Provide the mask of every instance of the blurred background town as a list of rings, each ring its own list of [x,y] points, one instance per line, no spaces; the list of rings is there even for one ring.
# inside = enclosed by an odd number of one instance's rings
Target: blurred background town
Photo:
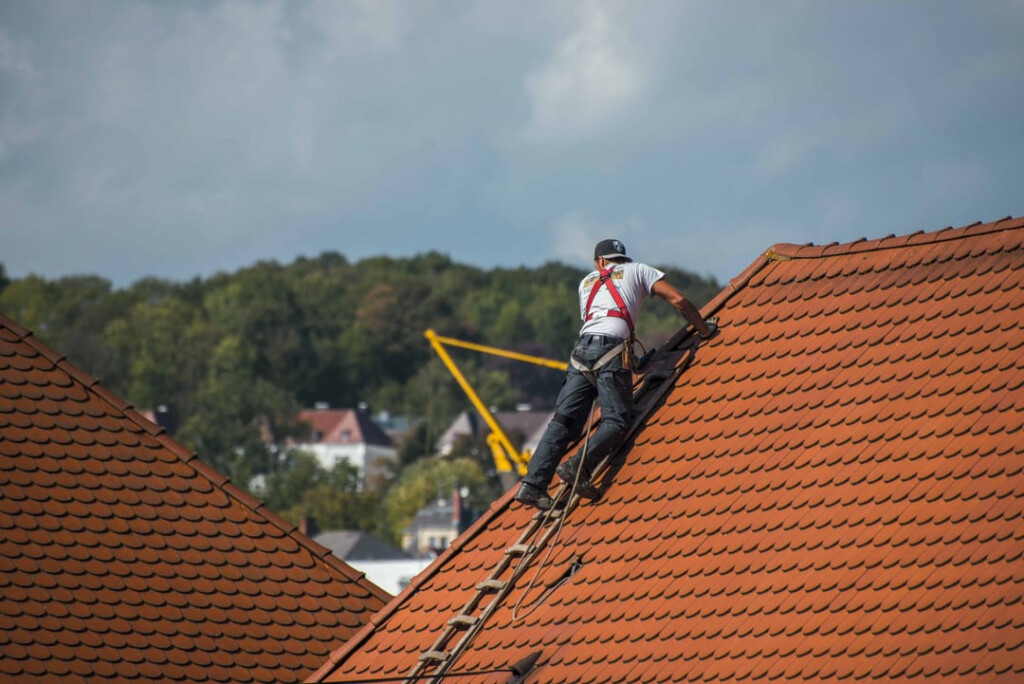
[[[336,252],[283,265],[265,261],[237,271],[183,282],[144,278],[121,290],[100,276],[0,278],[0,309],[91,373],[218,470],[394,594],[464,529],[515,479],[503,477],[488,438],[491,430],[425,337],[426,330],[536,356],[565,359],[579,325],[574,294],[583,270],[552,262],[536,268],[479,269],[434,253],[406,259],[381,257],[352,262]],[[549,416],[563,373],[548,367],[452,348],[451,358],[517,451],[531,451]],[[650,349],[667,340],[682,325],[678,313],[656,300],[645,311],[638,330],[641,341]],[[668,267],[668,277],[701,304],[720,289],[714,280]]]

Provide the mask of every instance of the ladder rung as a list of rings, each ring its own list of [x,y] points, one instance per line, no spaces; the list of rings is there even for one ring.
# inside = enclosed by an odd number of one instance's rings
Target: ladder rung
[[[441,651],[435,651],[431,650],[423,653],[419,656],[419,661],[429,661],[444,662],[449,657],[449,653]]]
[[[448,624],[452,626],[467,628],[475,625],[478,621],[478,617],[462,614],[449,619]]]
[[[550,521],[558,520],[564,514],[564,507],[552,510],[544,511],[537,511],[533,516],[533,520],[538,520],[545,517]]]
[[[527,544],[516,544],[505,549],[505,554],[512,556],[514,555],[519,556],[525,555],[529,553],[533,550],[533,547]]]
[[[479,591],[501,591],[505,586],[506,582],[501,580],[489,579],[477,585],[476,589]]]

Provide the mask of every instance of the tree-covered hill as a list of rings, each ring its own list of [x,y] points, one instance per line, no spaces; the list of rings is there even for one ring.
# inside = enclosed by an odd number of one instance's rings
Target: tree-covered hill
[[[272,474],[277,467],[261,443],[258,427],[262,423],[282,435],[294,427],[291,419],[299,409],[322,401],[341,408],[367,402],[375,409],[407,416],[423,436],[436,436],[468,403],[433,354],[422,334],[429,327],[441,334],[558,359],[566,358],[579,325],[575,291],[583,271],[556,262],[537,267],[478,269],[433,252],[411,258],[374,257],[353,263],[337,252],[287,263],[261,262],[237,272],[183,282],[145,279],[119,290],[99,276],[5,278],[0,265],[0,310],[138,407],[171,406],[178,419],[177,438],[243,486],[255,474]],[[522,401],[549,408],[561,379],[558,372],[470,353],[457,357],[485,401],[504,409]],[[646,346],[660,344],[685,322],[666,303],[649,302],[637,329]],[[667,267],[668,278],[698,304],[704,304],[720,289],[716,281]]]

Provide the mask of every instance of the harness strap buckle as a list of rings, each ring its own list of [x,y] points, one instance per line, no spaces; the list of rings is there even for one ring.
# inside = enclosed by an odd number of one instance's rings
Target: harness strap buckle
[[[592,366],[588,366],[573,355],[570,356],[570,363],[572,367],[578,371],[592,384],[596,386],[597,375],[602,368],[627,349],[629,340],[623,340],[618,344],[599,358]]]

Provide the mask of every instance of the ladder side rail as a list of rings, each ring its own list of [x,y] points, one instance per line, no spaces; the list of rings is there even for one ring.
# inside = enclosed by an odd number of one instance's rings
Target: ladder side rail
[[[451,650],[444,662],[440,664],[432,679],[430,684],[440,684],[451,667],[465,651],[476,636],[483,628],[490,617],[502,604],[505,599],[515,586],[516,581],[523,575],[539,552],[544,549],[552,536],[558,532],[558,526],[550,525],[541,537],[537,544],[531,546],[530,552],[522,556],[514,568],[512,575],[507,581],[505,585],[485,608],[474,625],[467,630]],[[570,500],[564,510],[563,515],[567,513],[578,504],[579,497],[577,496]],[[567,484],[563,482],[556,494],[555,499],[559,500],[568,490]],[[534,523],[541,521],[543,517],[534,519]]]
[[[459,630],[449,623],[430,647],[422,655],[442,652],[448,641]],[[486,615],[478,616],[476,623],[467,630],[473,632],[474,636],[489,615],[488,608],[497,606],[511,588],[511,579],[496,595],[484,610]],[[462,609],[459,615],[468,615],[477,608],[481,600],[488,591],[478,587]],[[522,545],[537,532],[544,519],[539,517],[533,519],[520,535],[514,546]],[[512,555],[504,554],[488,576],[488,580],[495,580],[507,570],[513,559]],[[431,661],[418,659],[412,670],[407,673],[406,678],[407,682],[417,682]],[[537,554],[535,549],[532,553],[522,556],[519,565],[527,564]],[[445,662],[453,661],[454,648],[448,655]],[[464,634],[457,647],[464,642],[467,646],[469,641]]]

